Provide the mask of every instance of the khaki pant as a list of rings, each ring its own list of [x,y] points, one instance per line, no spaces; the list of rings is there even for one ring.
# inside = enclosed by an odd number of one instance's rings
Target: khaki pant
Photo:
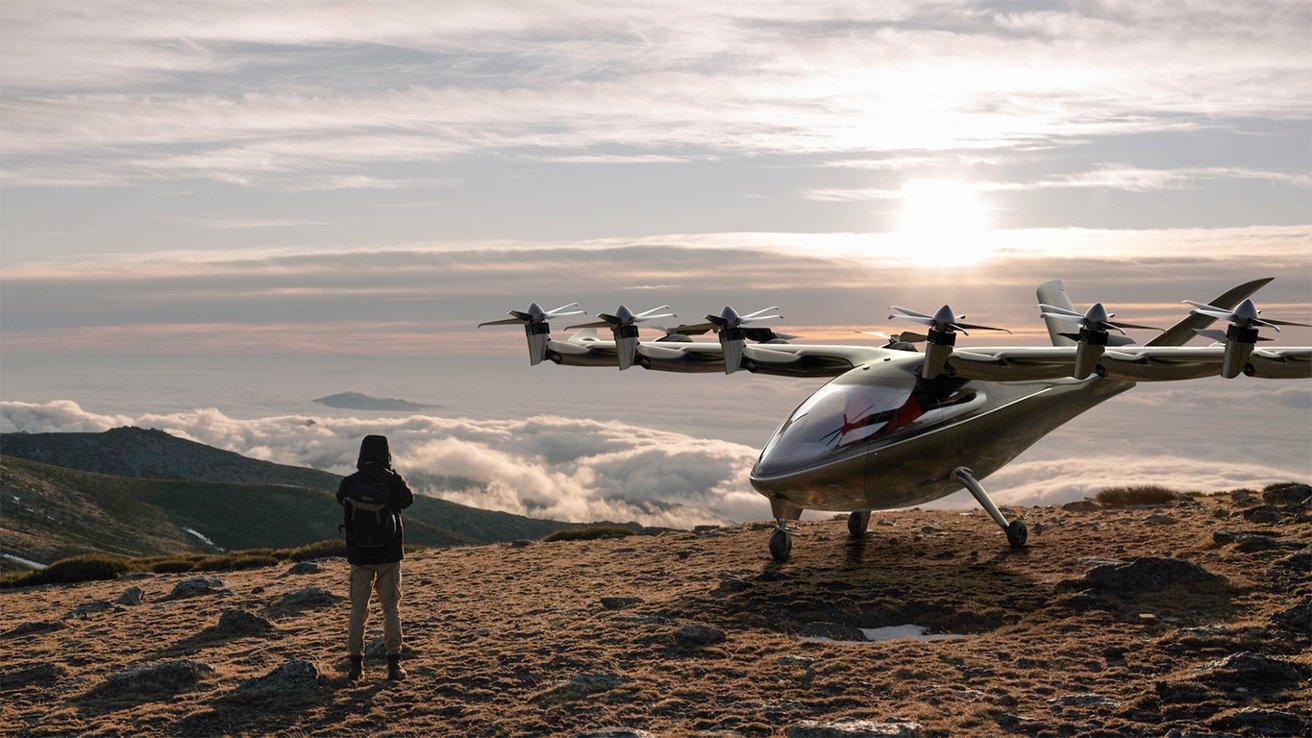
[[[348,630],[348,650],[350,655],[362,655],[365,623],[372,589],[376,590],[384,613],[384,639],[387,654],[400,654],[402,646],[402,631],[399,612],[399,605],[401,598],[401,566],[399,562],[374,565],[350,565],[350,587],[351,609]]]

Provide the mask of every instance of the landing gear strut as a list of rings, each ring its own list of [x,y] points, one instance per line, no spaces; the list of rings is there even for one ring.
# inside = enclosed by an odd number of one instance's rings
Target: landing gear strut
[[[849,533],[852,538],[859,538],[863,537],[868,528],[871,515],[871,511],[854,511],[849,514],[847,522]]]
[[[975,498],[991,517],[1002,529],[1006,534],[1009,544],[1013,548],[1020,548],[1025,545],[1028,537],[1027,529],[1024,523],[1018,519],[1008,522],[1001,512],[982,487],[969,468],[962,466],[953,470],[951,477],[962,484]]]
[[[791,552],[793,531],[789,528],[788,523],[800,520],[802,508],[791,502],[774,496],[771,500],[772,513],[777,525],[769,541],[769,549],[772,556],[778,562],[786,561],[790,556]]]

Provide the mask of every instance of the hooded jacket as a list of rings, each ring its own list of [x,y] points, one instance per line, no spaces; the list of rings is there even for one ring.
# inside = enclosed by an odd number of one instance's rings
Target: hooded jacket
[[[398,516],[398,533],[388,545],[376,548],[366,548],[355,546],[348,531],[346,538],[348,560],[351,564],[360,565],[386,564],[401,561],[404,556],[403,542],[404,528],[400,513],[402,509],[407,508],[413,503],[413,494],[402,477],[389,467],[391,459],[386,438],[382,436],[366,436],[362,444],[357,466],[358,471],[344,478],[340,484],[336,497],[338,503],[344,507],[344,524],[350,526],[349,502],[347,496],[354,481],[363,475],[371,480],[383,479],[388,489],[387,509]]]

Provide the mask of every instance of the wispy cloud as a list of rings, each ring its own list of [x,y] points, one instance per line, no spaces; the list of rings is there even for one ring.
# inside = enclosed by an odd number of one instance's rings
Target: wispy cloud
[[[349,168],[418,157],[433,160],[491,150],[551,157],[551,161],[637,163],[679,159],[672,146],[739,154],[993,149],[1137,132],[1198,129],[1249,116],[1302,117],[1312,108],[1306,93],[1306,4],[1266,4],[1262,12],[1233,13],[1221,5],[1144,11],[1123,5],[1077,7],[1065,12],[991,12],[948,4],[715,5],[673,15],[657,3],[631,3],[605,9],[577,3],[453,4],[384,14],[367,5],[145,4],[5,3],[3,28],[7,177],[12,184],[50,184],[35,161],[81,171],[84,177],[131,182],[144,177],[197,177],[296,188],[314,172],[336,187],[386,187],[391,178]],[[337,77],[316,62],[329,49],[352,60]],[[598,153],[598,146],[627,146],[633,153]]]
[[[1199,188],[1221,182],[1259,181],[1278,186],[1305,189],[1312,188],[1312,175],[1300,172],[1269,171],[1228,167],[1204,167],[1169,169],[1150,169],[1120,164],[1110,164],[1087,171],[1026,181],[973,181],[961,185],[977,192],[1029,191],[1059,189],[1095,189],[1143,192],[1158,190]],[[805,199],[826,202],[847,202],[899,200],[906,196],[905,187],[894,188],[862,187],[858,188],[811,188],[801,194]]]

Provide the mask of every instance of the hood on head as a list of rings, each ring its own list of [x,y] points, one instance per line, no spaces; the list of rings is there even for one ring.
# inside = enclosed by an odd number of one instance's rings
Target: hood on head
[[[362,440],[356,467],[361,469],[368,464],[377,464],[390,468],[391,458],[387,437],[381,435],[368,435]]]

